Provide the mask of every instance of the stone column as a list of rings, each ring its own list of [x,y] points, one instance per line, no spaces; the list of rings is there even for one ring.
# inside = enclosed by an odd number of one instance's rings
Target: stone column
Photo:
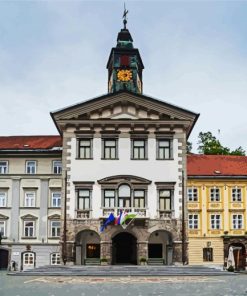
[[[108,262],[108,264],[112,264],[112,242],[110,241],[101,241],[100,244],[100,249],[101,247],[100,253],[101,258],[106,258]]]
[[[147,259],[148,259],[148,241],[138,241],[137,244],[137,264],[140,264],[140,258],[143,257]]]

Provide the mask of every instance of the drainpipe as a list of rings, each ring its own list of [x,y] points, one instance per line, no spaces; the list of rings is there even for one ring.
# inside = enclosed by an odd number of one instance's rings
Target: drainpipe
[[[187,262],[186,257],[186,232],[185,215],[185,196],[184,192],[185,188],[184,179],[184,171],[182,171],[182,262],[184,266]]]
[[[67,242],[67,171],[65,171],[65,177],[64,181],[65,185],[64,196],[64,216],[63,233],[63,237],[62,254],[62,258],[64,265],[66,265],[67,259],[67,252],[66,248]]]

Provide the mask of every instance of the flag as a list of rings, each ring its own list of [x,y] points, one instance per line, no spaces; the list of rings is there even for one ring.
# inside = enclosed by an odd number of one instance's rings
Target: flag
[[[111,213],[105,222],[100,228],[100,232],[102,232],[106,229],[107,225],[114,221],[115,219],[114,215],[112,214],[114,213]]]
[[[135,213],[126,213],[128,212],[124,213],[124,215],[122,215],[122,218],[120,222],[122,226],[123,225],[127,223],[125,222],[129,219],[133,219],[138,215]]]
[[[114,224],[116,225],[120,225],[120,223],[122,215],[122,210],[120,210],[120,214],[116,217]]]

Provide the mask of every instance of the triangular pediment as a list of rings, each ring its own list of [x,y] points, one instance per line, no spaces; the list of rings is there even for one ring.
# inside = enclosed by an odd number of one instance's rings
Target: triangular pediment
[[[9,219],[9,217],[2,214],[0,214],[0,220],[5,220]]]
[[[27,214],[20,217],[25,220],[30,220],[28,219],[32,220],[37,219],[39,218],[31,214]]]
[[[84,121],[88,120],[92,121],[107,120],[124,120],[135,121],[139,120],[168,121],[191,121],[191,128],[198,115],[198,114],[192,112],[163,101],[155,99],[154,98],[126,91],[120,91],[120,92],[109,94],[86,101],[60,110],[52,113],[51,114],[58,127],[60,122],[65,121],[69,123],[75,121]]]

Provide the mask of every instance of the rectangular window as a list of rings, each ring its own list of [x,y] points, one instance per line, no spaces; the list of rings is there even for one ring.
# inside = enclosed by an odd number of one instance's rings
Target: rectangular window
[[[218,188],[210,188],[210,201],[213,202],[219,202],[220,200],[220,189]]]
[[[111,208],[115,207],[115,190],[104,190],[104,207],[109,208]]]
[[[6,236],[6,221],[0,221],[0,232],[3,238],[4,237]]]
[[[54,237],[60,237],[60,228],[61,226],[60,221],[56,220],[57,221],[51,221],[51,236]]]
[[[117,159],[117,140],[115,139],[103,139],[103,153],[102,158],[105,159]]]
[[[51,265],[60,265],[61,261],[60,260],[60,253],[52,253],[51,256]]]
[[[53,173],[56,174],[61,174],[62,172],[62,162],[60,160],[57,160],[53,161]]]
[[[132,159],[146,159],[147,157],[146,140],[132,140]]]
[[[160,210],[163,211],[171,211],[171,190],[159,190],[159,202]]]
[[[242,229],[243,227],[243,218],[242,214],[234,214],[232,217],[233,230],[234,229]]]
[[[0,161],[0,174],[7,174],[8,172],[8,161]]]
[[[61,192],[52,192],[52,194],[51,207],[61,207]]]
[[[235,202],[240,202],[242,201],[241,188],[232,188],[232,201]]]
[[[221,227],[221,216],[218,214],[212,214],[211,217],[211,229],[220,229]]]
[[[198,201],[198,189],[194,187],[189,187],[191,188],[187,188],[187,195],[188,201]]]
[[[26,161],[26,173],[29,174],[36,174],[36,161]]]
[[[90,190],[89,190],[82,189],[78,190],[78,210],[89,210],[90,208]]]
[[[36,236],[34,234],[34,221],[24,221],[24,236],[27,237],[32,237]]]
[[[198,214],[189,214],[188,217],[188,225],[189,229],[198,229],[199,227],[198,223],[199,219]]]
[[[134,207],[137,208],[145,208],[145,190],[134,190]]]
[[[79,145],[79,150],[78,157],[82,159],[91,159],[92,157],[92,139],[81,139],[80,141],[79,139],[78,147]]]
[[[6,192],[0,192],[0,207],[6,207],[7,203],[7,196]]]
[[[213,261],[213,248],[203,248],[203,261]]]
[[[171,141],[166,139],[158,139],[157,142],[157,159],[171,159]]]
[[[24,207],[35,207],[35,192],[25,192]]]

